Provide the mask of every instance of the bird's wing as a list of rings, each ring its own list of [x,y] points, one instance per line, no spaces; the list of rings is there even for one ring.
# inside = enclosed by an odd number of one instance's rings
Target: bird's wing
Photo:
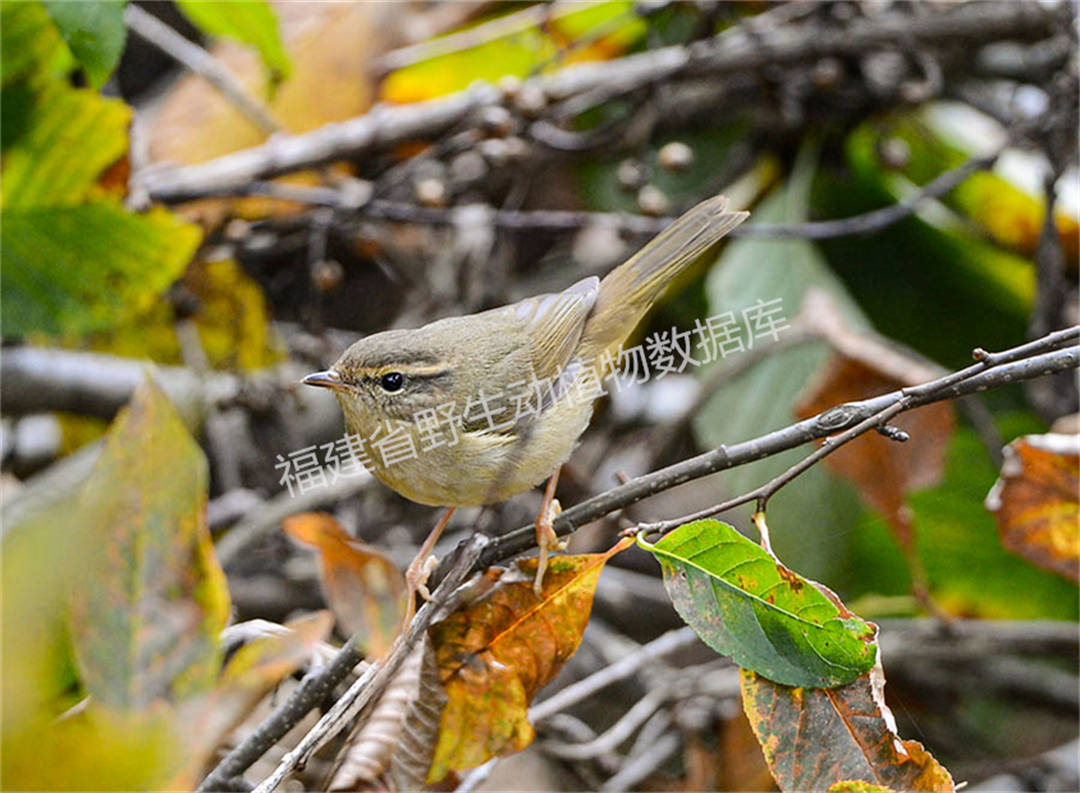
[[[579,343],[587,318],[597,299],[599,284],[599,279],[594,276],[579,281],[561,292],[535,296],[510,306],[524,322],[523,327],[530,341],[530,355],[532,367],[538,379],[557,378],[568,364]]]

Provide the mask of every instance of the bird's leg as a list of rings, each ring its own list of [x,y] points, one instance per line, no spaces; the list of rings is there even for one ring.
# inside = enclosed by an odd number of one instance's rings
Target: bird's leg
[[[554,496],[561,468],[557,468],[548,480],[541,509],[536,521],[536,537],[539,550],[538,566],[534,583],[534,591],[537,597],[541,596],[543,578],[547,567],[550,550],[565,550],[566,542],[559,539],[553,528],[554,517],[562,510]]]
[[[428,561],[435,544],[445,529],[455,510],[455,507],[448,507],[422,545],[417,554],[408,567],[405,574],[407,588],[408,602],[411,608],[415,601],[415,596],[417,592],[426,600],[430,601],[431,597],[426,585],[427,579],[431,571]]]

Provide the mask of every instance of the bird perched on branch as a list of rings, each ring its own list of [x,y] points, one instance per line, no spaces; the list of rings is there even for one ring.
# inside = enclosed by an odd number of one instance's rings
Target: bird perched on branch
[[[399,455],[372,455],[365,461],[376,478],[408,499],[424,504],[448,508],[406,573],[411,591],[423,590],[423,564],[456,507],[485,505],[506,499],[548,480],[543,507],[536,523],[540,559],[535,586],[538,595],[550,550],[562,548],[551,524],[558,507],[554,497],[559,470],[590,421],[598,383],[617,362],[619,349],[671,280],[749,215],[729,210],[726,198],[716,195],[691,209],[603,279],[588,277],[557,293],[545,294],[472,315],[442,319],[417,329],[387,331],[368,336],[351,345],[330,369],[306,376],[302,383],[333,389],[342,408],[348,432],[368,441],[396,439]]]

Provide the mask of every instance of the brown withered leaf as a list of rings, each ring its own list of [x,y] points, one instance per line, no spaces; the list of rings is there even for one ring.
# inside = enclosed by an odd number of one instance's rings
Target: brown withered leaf
[[[884,676],[879,665],[853,683],[832,689],[793,688],[772,682],[744,669],[740,672],[743,706],[773,776],[782,791],[801,790],[824,790],[837,783],[850,784],[857,781],[896,790],[950,793],[955,789],[951,776],[917,741],[902,741],[895,731],[895,722],[883,698]]]
[[[427,770],[430,765],[439,719],[446,700],[439,677],[430,640],[425,637],[406,660],[359,733],[349,738],[339,755],[327,789],[333,791],[386,790],[388,778],[392,783],[391,790],[419,790],[423,788]]]
[[[535,733],[525,714],[538,689],[550,681],[577,648],[589,617],[597,579],[607,560],[634,542],[627,538],[605,553],[553,558],[545,575],[540,599],[532,591],[537,563],[535,559],[520,560],[487,596],[454,613],[429,630],[448,703],[443,712],[428,782],[435,784],[451,772],[474,768],[491,758],[521,750],[532,741]]]
[[[898,443],[871,431],[841,447],[825,458],[825,464],[855,486],[863,500],[881,512],[891,525],[902,545],[909,548],[912,535],[912,517],[904,499],[910,491],[929,487],[939,482],[943,474],[947,444],[954,425],[953,408],[942,401],[896,417],[891,423],[910,434],[908,442]],[[873,336],[857,333],[841,325],[834,310],[823,295],[815,293],[807,297],[803,310],[808,324],[827,338],[836,352],[804,392],[794,410],[798,418],[805,419],[840,404],[883,394],[930,379],[936,374],[932,369]]]
[[[376,550],[353,539],[330,514],[320,512],[295,514],[283,520],[283,529],[292,538],[320,550],[320,575],[323,592],[338,621],[349,633],[357,636],[368,656],[381,657],[389,648],[399,630],[407,610],[406,584],[402,574],[391,560]]]
[[[442,685],[433,647],[430,640],[425,640],[417,693],[410,704],[403,723],[402,733],[393,753],[388,774],[396,790],[419,790],[424,787],[427,773],[432,761],[442,712],[447,702],[447,697]]]
[[[1080,435],[1046,434],[1021,437],[1005,447],[1001,475],[986,498],[986,507],[995,514],[1004,547],[1039,566],[1080,583],[1080,505],[1077,500],[1080,483]]]

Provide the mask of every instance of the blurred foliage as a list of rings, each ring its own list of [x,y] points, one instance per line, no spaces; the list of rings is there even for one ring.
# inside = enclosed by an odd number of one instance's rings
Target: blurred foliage
[[[51,23],[43,7],[35,3],[4,3],[0,44],[6,52],[28,34],[53,43],[33,48],[38,59],[5,63],[2,102],[4,109],[0,138],[3,157],[0,226],[4,262],[0,298],[7,334],[81,332],[109,326],[147,307],[176,279],[190,259],[202,236],[197,228],[181,222],[162,208],[138,215],[124,209],[120,194],[102,174],[126,152],[130,111],[123,103],[103,98],[93,91],[73,88],[51,72],[58,50],[64,46],[58,34],[44,32]]]
[[[606,0],[598,3],[566,3],[551,6],[549,11],[542,6],[531,6],[522,11],[510,11],[506,16],[487,19],[480,24],[505,28],[506,32],[489,37],[482,35],[476,43],[442,46],[439,37],[424,43],[433,55],[389,73],[382,84],[382,97],[388,101],[401,103],[425,100],[463,89],[476,80],[495,81],[506,76],[522,78],[577,62],[608,59],[617,56],[643,37],[647,26],[629,0]],[[453,43],[471,28],[467,27],[449,34]]]
[[[184,14],[204,32],[213,36],[224,36],[255,48],[259,53],[266,71],[268,95],[272,95],[280,83],[289,78],[292,70],[292,63],[286,51],[280,34],[277,15],[269,4],[260,0],[245,0],[241,2],[230,2],[226,0],[177,0],[177,5]]]
[[[950,440],[944,480],[940,486],[913,494],[908,501],[914,513],[917,546],[930,580],[931,594],[950,612],[971,617],[1028,619],[1047,618],[1076,620],[1080,614],[1076,586],[1011,554],[1002,546],[993,516],[985,509],[984,500],[998,475],[987,450],[973,430],[960,427]],[[903,560],[890,536],[885,519],[867,511],[850,540],[850,554],[842,584],[849,597],[870,592],[895,596],[908,591],[909,584]],[[999,419],[999,429],[1006,440],[1043,429],[1037,419],[1027,413],[1008,414]]]
[[[227,733],[284,677],[306,661],[331,628],[331,617],[325,612],[308,615],[240,649],[223,668],[219,637],[229,613],[229,594],[206,527],[207,467],[205,458],[161,390],[148,378],[113,422],[92,473],[79,489],[56,500],[51,506],[5,523],[2,551],[3,710],[2,785],[5,789],[188,789]]]
[[[127,29],[123,18],[125,0],[82,0],[75,2],[60,0],[46,0],[45,7],[71,52],[85,72],[91,88],[101,88],[118,64],[124,48]]]

